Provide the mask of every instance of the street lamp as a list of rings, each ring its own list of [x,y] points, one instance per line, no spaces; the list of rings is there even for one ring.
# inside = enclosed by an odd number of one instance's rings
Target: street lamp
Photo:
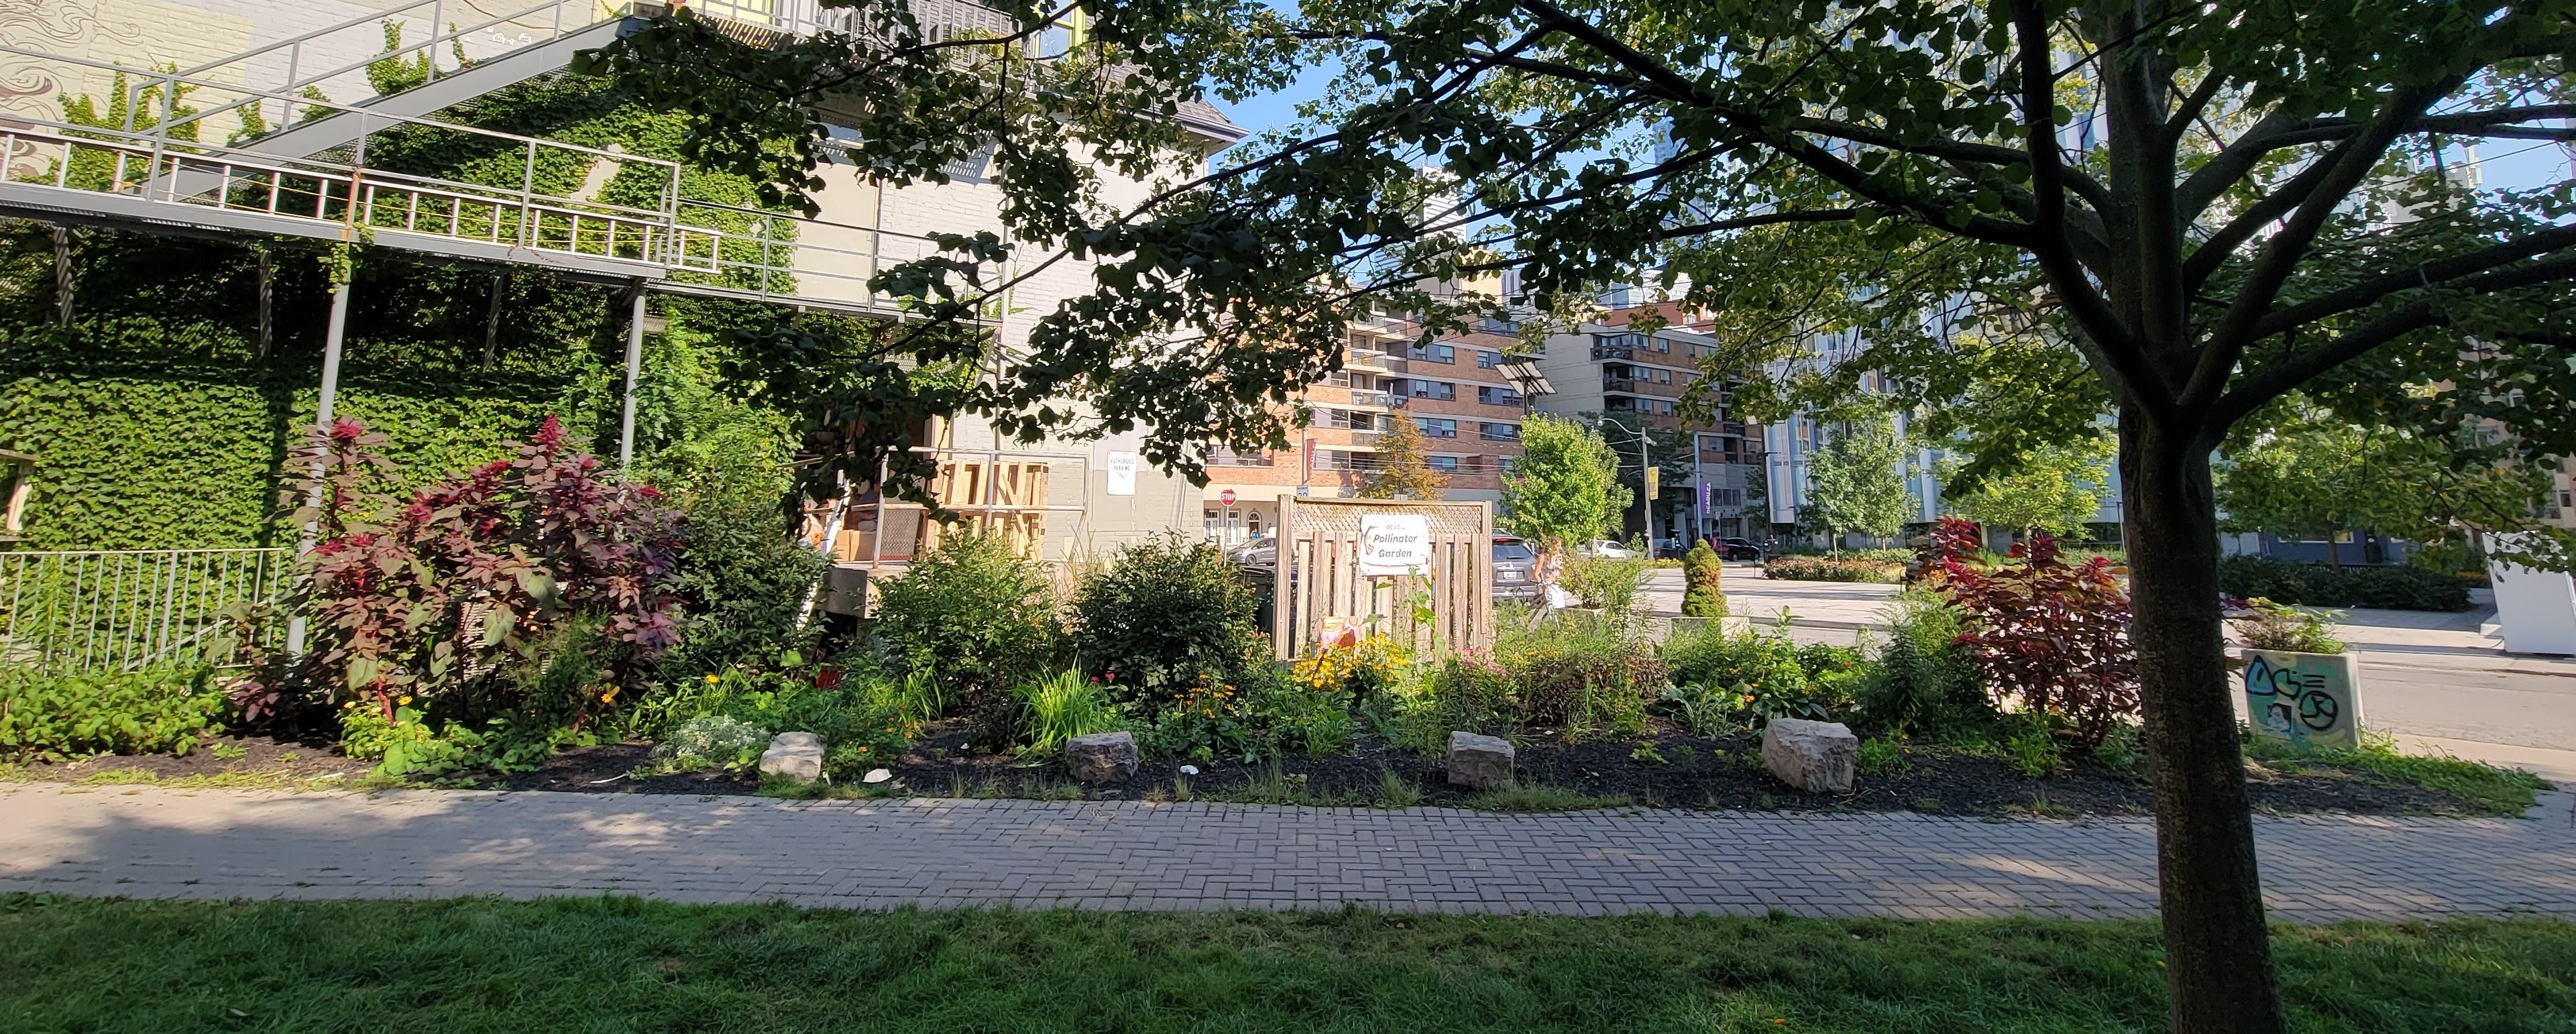
[[[1657,485],[1649,450],[1649,441],[1641,421],[1639,427],[1633,431],[1640,456],[1641,470],[1640,478],[1642,499],[1647,527],[1648,555],[1652,559],[1656,543],[1660,541],[1654,504]],[[1601,422],[1606,427],[1613,427],[1625,432],[1630,431],[1627,427],[1613,421],[1605,413]]]

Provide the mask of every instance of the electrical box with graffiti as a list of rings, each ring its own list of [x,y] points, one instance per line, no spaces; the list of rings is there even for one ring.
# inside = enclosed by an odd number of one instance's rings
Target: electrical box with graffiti
[[[2358,749],[2363,720],[2357,660],[2353,655],[2246,650],[2240,676],[2250,723],[2256,736],[2304,746]]]

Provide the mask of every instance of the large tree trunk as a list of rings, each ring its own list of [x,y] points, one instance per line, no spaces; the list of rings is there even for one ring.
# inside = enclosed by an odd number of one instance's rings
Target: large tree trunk
[[[2285,1028],[2270,952],[2236,721],[2230,703],[2216,571],[2218,544],[2208,442],[2196,433],[2157,427],[2143,412],[2123,412],[2119,434],[2133,600],[2132,634],[2141,667],[2144,727],[2155,800],[2160,892],[2172,1031],[2277,1033]]]

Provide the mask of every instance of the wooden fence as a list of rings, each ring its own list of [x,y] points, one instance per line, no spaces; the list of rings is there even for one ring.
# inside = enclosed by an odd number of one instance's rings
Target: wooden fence
[[[1284,660],[1305,656],[1330,633],[1349,627],[1388,633],[1426,657],[1491,645],[1492,510],[1491,503],[1291,499],[1281,499],[1272,630],[1275,655]],[[1362,576],[1359,569],[1362,517],[1373,514],[1419,514],[1425,517],[1430,535],[1430,563],[1428,576]],[[1431,621],[1416,621],[1416,605],[1427,596]]]

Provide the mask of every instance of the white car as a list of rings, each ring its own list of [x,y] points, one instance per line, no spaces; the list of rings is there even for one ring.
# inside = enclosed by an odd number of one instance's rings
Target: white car
[[[1605,539],[1596,539],[1581,544],[1575,549],[1578,555],[1587,557],[1617,559],[1629,559],[1638,556],[1636,551],[1617,541]]]

